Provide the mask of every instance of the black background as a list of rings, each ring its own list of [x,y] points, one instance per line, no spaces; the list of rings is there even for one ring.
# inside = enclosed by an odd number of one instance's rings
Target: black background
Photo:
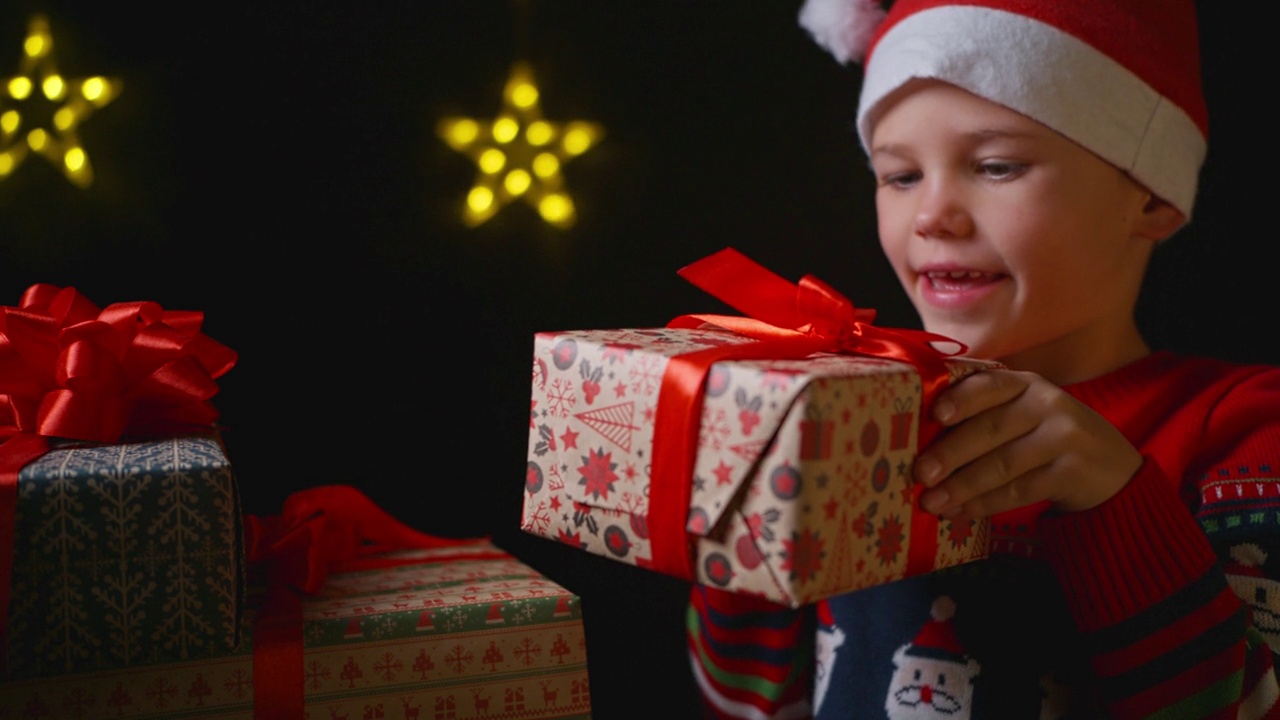
[[[135,299],[206,312],[204,331],[241,354],[215,399],[249,514],[271,514],[292,491],[327,483],[355,484],[400,520],[444,536],[488,536],[583,598],[594,705],[599,718],[696,715],[682,634],[686,584],[526,535],[518,527],[526,444],[532,335],[537,330],[661,325],[680,313],[729,311],[676,276],[677,268],[730,244],[793,281],[810,272],[879,314],[880,325],[915,326],[915,318],[877,248],[870,176],[852,128],[859,71],[840,66],[795,24],[799,1],[422,0],[134,4],[18,1],[0,9],[0,79],[16,73],[29,17],[43,11],[52,23],[58,66],[67,77],[101,74],[123,79],[124,92],[79,129],[98,179],[87,191],[72,186],[43,158],[32,156],[0,184],[0,304],[14,305],[35,281],[75,287],[98,305]],[[1138,314],[1154,346],[1279,363],[1268,245],[1273,244],[1271,146],[1257,102],[1272,79],[1237,5],[1204,2],[1200,14],[1213,139],[1194,221],[1159,250]],[[441,116],[494,117],[512,62],[532,63],[545,118],[591,120],[605,126],[605,141],[563,168],[580,220],[570,231],[552,229],[519,201],[474,230],[460,224],[460,204],[475,175],[473,164],[435,138],[434,125]]]

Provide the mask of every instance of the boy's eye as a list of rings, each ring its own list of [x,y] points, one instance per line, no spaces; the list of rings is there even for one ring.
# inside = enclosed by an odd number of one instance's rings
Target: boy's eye
[[[880,176],[878,183],[881,187],[890,187],[905,188],[910,187],[919,182],[921,175],[920,171],[905,171],[901,172],[886,173]]]
[[[992,160],[981,162],[978,166],[978,172],[989,179],[996,180],[1007,180],[1018,176],[1027,168],[1026,164],[1008,161],[1002,161]]]

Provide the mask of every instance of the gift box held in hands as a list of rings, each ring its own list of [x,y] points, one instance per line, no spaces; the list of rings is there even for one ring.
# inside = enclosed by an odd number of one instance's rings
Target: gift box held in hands
[[[796,287],[728,250],[687,268],[684,275],[705,288],[750,290],[734,307],[748,307],[752,317],[684,316],[661,328],[543,332],[535,335],[528,463],[521,525],[525,531],[628,563],[792,606],[986,556],[988,523],[940,519],[919,510],[909,472],[916,450],[938,427],[920,423],[928,399],[952,381],[993,364],[946,355],[929,344],[947,339],[925,333],[876,328],[843,298],[810,277]],[[801,322],[789,315],[798,307],[818,319]]]
[[[166,310],[152,302],[116,303],[101,309],[73,289],[39,284],[29,287],[18,307],[0,307],[0,664],[2,677],[20,678],[220,655],[236,647],[242,604],[244,570],[237,485],[214,424],[219,414],[209,401],[218,390],[215,380],[235,365],[237,353],[201,333],[202,313]]]

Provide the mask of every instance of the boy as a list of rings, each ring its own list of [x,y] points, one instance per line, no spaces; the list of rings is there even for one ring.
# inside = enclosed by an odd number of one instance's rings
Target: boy
[[[1191,0],[897,0],[886,15],[869,0],[807,0],[800,22],[841,61],[865,61],[857,127],[877,180],[876,202],[881,244],[926,328],[964,342],[972,355],[1000,360],[1008,368],[972,375],[938,396],[931,415],[948,429],[914,462],[914,480],[926,486],[920,505],[944,518],[991,517],[998,544],[987,559],[831,599],[797,611],[699,586],[692,591],[688,629],[692,665],[711,717],[927,718],[1270,717],[1280,713],[1272,650],[1280,646],[1280,368],[1238,365],[1150,350],[1136,327],[1134,307],[1151,252],[1190,218],[1206,142],[1207,114],[1200,91],[1195,10]]]

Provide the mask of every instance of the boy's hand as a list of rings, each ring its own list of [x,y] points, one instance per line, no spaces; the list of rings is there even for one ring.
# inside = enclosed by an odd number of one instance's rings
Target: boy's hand
[[[1037,374],[1002,369],[985,371],[969,376],[938,395],[932,407],[933,417],[949,429],[919,454],[913,469],[915,480],[929,488],[920,496],[923,509],[944,516],[984,517],[1047,500],[1063,511],[1080,511],[1101,504],[1119,491],[1142,465],[1142,457],[1129,441],[1104,418]]]

